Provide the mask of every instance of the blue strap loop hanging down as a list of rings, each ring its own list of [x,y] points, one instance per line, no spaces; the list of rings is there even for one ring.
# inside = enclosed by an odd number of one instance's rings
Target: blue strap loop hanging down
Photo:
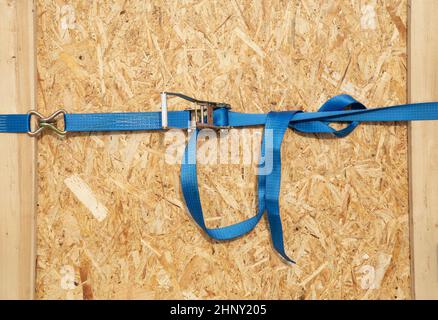
[[[212,229],[208,228],[205,223],[203,211],[200,199],[197,175],[196,153],[197,147],[196,149],[199,130],[195,130],[190,137],[184,153],[180,176],[183,195],[185,199],[186,205],[191,215],[197,224],[212,238],[218,240],[230,240],[241,236],[252,230],[258,223],[264,212],[264,202],[260,200],[264,198],[264,186],[260,187],[258,192],[259,202],[259,209],[257,214],[250,218],[238,223],[224,227]]]
[[[268,113],[263,135],[261,159],[265,159],[265,166],[272,166],[270,172],[266,172],[264,178],[266,187],[265,196],[265,203],[274,249],[285,259],[290,262],[293,262],[285,252],[284,246],[282,222],[280,216],[279,199],[281,179],[281,146],[285,133],[292,118],[298,112],[294,111],[286,111],[284,112],[272,112]],[[272,143],[268,142],[270,134],[272,137]],[[271,153],[272,157],[266,155]],[[272,163],[268,163],[270,160]]]
[[[344,137],[350,133],[362,122],[385,122],[427,120],[438,120],[438,102],[410,104],[368,109],[349,95],[339,95],[330,99],[316,112],[287,111],[283,112],[270,112],[266,114],[249,114],[230,111],[228,107],[214,108],[211,122],[215,127],[231,127],[264,126],[258,177],[258,209],[255,215],[236,224],[212,229],[206,226],[198,188],[196,157],[196,149],[199,129],[194,130],[185,149],[181,170],[181,186],[188,210],[197,224],[212,238],[218,240],[228,240],[239,237],[253,230],[266,211],[271,233],[272,241],[275,249],[286,261],[293,262],[285,252],[282,225],[280,216],[279,199],[281,180],[281,144],[287,128],[306,133],[330,133],[337,137]],[[71,132],[131,131],[144,130],[163,130],[162,113],[158,112],[97,113],[81,114],[71,114],[59,111],[46,118],[40,116],[39,131],[47,128],[59,133],[64,131]],[[21,133],[33,134],[31,113],[26,114],[10,114],[0,115],[0,132]],[[192,128],[191,119],[191,110],[167,112],[168,127],[186,129]],[[59,129],[54,122],[57,114],[62,114],[64,122],[64,130]],[[345,128],[337,130],[329,125],[336,122],[348,123]]]
[[[260,168],[263,164],[264,172],[258,175],[258,210],[257,214],[250,218],[235,224],[219,228],[211,229],[206,226],[200,199],[197,175],[196,157],[198,130],[195,130],[190,138],[185,150],[183,161],[181,168],[181,183],[183,193],[187,207],[193,218],[200,227],[212,238],[218,240],[229,240],[243,235],[253,230],[266,210],[271,231],[271,235],[274,247],[280,254],[285,259],[290,262],[294,262],[287,255],[284,250],[283,235],[279,209],[279,199],[281,172],[281,145],[283,137],[291,119],[296,112],[269,112],[266,123],[263,136],[260,161],[264,161],[264,163],[258,163]],[[273,157],[266,157],[267,153]]]

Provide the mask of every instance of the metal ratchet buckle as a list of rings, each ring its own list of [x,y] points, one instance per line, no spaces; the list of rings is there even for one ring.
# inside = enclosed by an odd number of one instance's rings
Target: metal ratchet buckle
[[[44,116],[35,110],[28,111],[29,121],[29,129],[28,134],[33,137],[37,136],[42,133],[42,132],[46,128],[50,130],[61,136],[63,136],[68,132],[64,129],[58,128],[57,123],[60,117],[62,116],[64,123],[65,127],[65,116],[67,112],[62,109],[56,111],[51,115],[47,117]],[[32,130],[32,118],[36,117],[36,125],[34,130]]]
[[[213,115],[214,109],[222,108],[231,109],[230,105],[226,103],[221,103],[208,101],[204,101],[193,98],[180,93],[166,92],[161,92],[161,111],[162,129],[169,129],[168,120],[167,97],[170,96],[174,96],[190,102],[194,104],[195,106],[186,110],[190,111],[191,124],[189,129],[202,128],[209,128],[217,130],[225,128],[225,127],[214,125]]]

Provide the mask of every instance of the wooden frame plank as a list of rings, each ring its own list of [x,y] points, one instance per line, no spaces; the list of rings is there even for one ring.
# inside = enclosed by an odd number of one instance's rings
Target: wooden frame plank
[[[1,134],[0,139],[0,149],[2,153],[0,159],[0,299],[30,299],[34,298],[35,266],[35,230],[36,194],[36,141],[25,135],[9,134]],[[0,0],[0,75],[0,113],[23,113],[35,107],[36,63],[34,27],[34,1],[22,0]]]
[[[410,124],[409,134],[410,178],[411,243],[412,279],[413,296],[418,299],[438,299],[438,121],[414,122]],[[438,10],[438,0],[410,0],[408,28],[409,28],[409,38],[408,55],[409,59],[408,72],[408,97],[410,102],[438,101],[438,71],[436,67],[438,63],[438,21],[436,17]]]

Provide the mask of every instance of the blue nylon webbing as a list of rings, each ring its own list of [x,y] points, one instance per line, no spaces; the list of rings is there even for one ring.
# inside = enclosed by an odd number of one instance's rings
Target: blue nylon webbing
[[[200,199],[197,177],[196,164],[196,147],[198,134],[198,130],[195,130],[189,139],[189,141],[186,147],[181,168],[181,175],[180,175],[183,194],[188,209],[196,223],[211,237],[217,240],[229,240],[244,235],[253,229],[257,224],[265,211],[264,204],[264,192],[265,188],[264,183],[260,184],[260,179],[264,180],[264,176],[259,176],[259,188],[258,192],[259,202],[259,209],[257,214],[250,218],[241,222],[229,226],[212,229],[206,227]]]
[[[14,133],[24,133],[28,132],[29,129],[28,124],[28,115],[26,114],[3,114],[5,115],[0,115],[0,132],[7,133],[5,132]]]
[[[427,120],[438,120],[438,102],[409,104],[372,109],[368,109],[349,95],[339,95],[330,99],[316,112],[287,111],[283,112],[271,112],[267,114],[253,114],[233,112],[225,108],[214,110],[214,122],[215,126],[234,127],[240,127],[264,125],[264,130],[259,167],[258,182],[258,209],[256,214],[250,218],[229,226],[211,229],[206,226],[200,199],[197,176],[196,151],[199,129],[194,130],[185,149],[183,161],[181,167],[181,182],[183,194],[188,210],[198,225],[211,237],[218,240],[227,240],[239,237],[251,231],[258,223],[266,211],[274,247],[286,261],[293,262],[284,251],[283,234],[280,216],[279,201],[281,174],[281,145],[285,131],[289,128],[305,133],[331,133],[338,137],[343,137],[349,134],[362,122],[385,122]],[[65,131],[70,132],[123,131],[152,130],[162,130],[160,112],[128,112],[120,113],[65,114]],[[25,114],[0,115],[0,132],[24,133],[29,131],[29,116]],[[174,111],[168,113],[168,128],[189,128],[190,111]],[[340,130],[336,130],[329,125],[334,122],[348,122],[347,126]],[[263,172],[263,167],[271,165],[271,170]],[[271,162],[267,163],[269,156]]]
[[[160,112],[128,112],[124,113],[103,113],[81,114],[66,114],[65,119],[65,127],[68,132],[82,132],[105,131],[128,131],[151,130],[160,130],[162,129]],[[190,117],[190,111],[173,111],[168,113],[169,127],[180,128],[188,128]]]

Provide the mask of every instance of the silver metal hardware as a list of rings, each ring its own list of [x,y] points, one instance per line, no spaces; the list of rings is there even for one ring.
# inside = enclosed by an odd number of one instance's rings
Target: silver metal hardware
[[[29,129],[28,134],[33,137],[37,136],[43,132],[46,128],[52,131],[61,136],[63,136],[68,132],[64,129],[58,128],[57,124],[60,117],[62,117],[64,122],[65,127],[65,116],[67,112],[62,109],[56,111],[50,116],[46,117],[37,111],[36,110],[32,110],[28,112],[29,118]],[[32,128],[33,118],[36,118],[35,127],[34,131]]]
[[[208,101],[199,100],[179,93],[167,92],[161,92],[161,113],[162,129],[169,129],[168,116],[168,105],[167,100],[168,96],[175,96],[190,102],[194,104],[194,107],[185,110],[190,111],[191,125],[190,123],[189,129],[202,128],[209,128],[217,130],[222,129],[227,127],[218,126],[214,125],[213,113],[215,109],[222,108],[231,109],[230,105],[225,103],[221,103]]]

